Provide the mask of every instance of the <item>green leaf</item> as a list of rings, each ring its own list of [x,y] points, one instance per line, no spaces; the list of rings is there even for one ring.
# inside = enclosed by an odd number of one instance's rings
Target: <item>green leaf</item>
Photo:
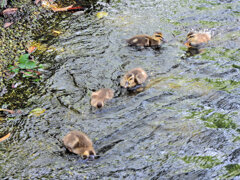
[[[98,16],[96,17],[100,19],[109,15],[108,14],[108,13],[103,11],[102,12],[98,12],[96,16]]]
[[[32,72],[25,72],[23,75],[23,77],[32,77],[32,75],[33,77]]]
[[[39,82],[41,80],[39,79],[34,79],[35,82]]]
[[[26,69],[34,69],[36,67],[36,63],[32,61],[29,61],[25,63]]]
[[[36,117],[38,117],[46,111],[45,109],[39,108],[35,108],[37,109],[34,109],[30,112],[30,116],[33,115]]]
[[[19,72],[19,68],[14,68],[16,69],[12,69],[12,72],[17,73]]]
[[[19,68],[23,69],[27,69],[26,68],[25,64],[19,64],[19,66],[18,64]]]
[[[20,64],[25,64],[29,59],[29,54],[24,54],[20,56],[19,61]]]
[[[39,67],[41,69],[45,68],[44,67],[43,64],[39,64],[38,68]]]

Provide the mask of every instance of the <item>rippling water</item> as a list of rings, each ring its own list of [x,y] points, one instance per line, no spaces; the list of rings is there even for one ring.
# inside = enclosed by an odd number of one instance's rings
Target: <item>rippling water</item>
[[[97,9],[91,13],[81,15],[77,13],[64,20],[61,25],[68,29],[53,46],[64,51],[56,56],[52,61],[55,65],[54,74],[46,77],[46,86],[40,95],[29,100],[36,104],[26,109],[26,112],[36,107],[46,108],[46,112],[41,117],[31,117],[24,115],[10,119],[6,123],[13,132],[12,138],[0,145],[2,158],[1,177],[16,179],[22,178],[73,179],[202,179],[218,178],[222,179],[239,178],[240,166],[240,121],[239,117],[240,101],[239,87],[240,51],[240,1],[223,0],[167,1],[154,0],[136,1],[123,0],[104,4],[102,11],[108,12],[108,16],[101,19],[96,18]],[[92,138],[97,152],[101,156],[97,160],[85,163],[79,161],[79,156],[66,153],[61,141],[62,137],[69,131],[74,129],[82,130]],[[142,67],[150,75],[145,90],[141,92],[132,94],[120,89],[119,82],[124,73],[134,67]],[[191,29],[198,30],[209,29],[215,34],[210,42],[200,54],[188,57],[183,43],[187,34]],[[159,51],[148,48],[140,51],[127,46],[125,40],[137,34],[152,34],[157,31],[161,31],[167,41]],[[106,104],[102,110],[97,110],[91,107],[89,103],[91,92],[103,87],[115,89],[115,98]]]

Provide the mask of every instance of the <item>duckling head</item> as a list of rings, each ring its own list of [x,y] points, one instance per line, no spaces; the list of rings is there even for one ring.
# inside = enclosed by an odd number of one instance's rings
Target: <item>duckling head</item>
[[[82,157],[84,159],[90,159],[88,158],[93,159],[94,159],[94,158],[96,154],[94,150],[92,148],[91,150],[87,150],[83,152]]]
[[[98,95],[93,95],[91,101],[91,105],[97,108],[102,108],[104,105],[104,99],[100,97],[96,96]]]
[[[196,34],[193,32],[189,32],[191,33],[188,33],[187,37],[187,41],[183,44],[189,48],[192,47],[191,42],[195,41]]]
[[[163,39],[163,34],[160,32],[155,32],[153,36],[154,39],[160,41],[165,42],[164,37]]]
[[[208,42],[211,38],[211,32],[209,31],[201,31],[197,32],[192,32],[188,33],[187,37],[187,41],[183,44],[189,48],[198,48],[202,46],[204,44]]]
[[[127,75],[125,81],[123,88],[124,87],[125,88],[129,88],[133,87],[137,85],[135,81],[135,75],[132,73],[131,73]]]
[[[94,149],[92,148],[94,147],[82,147],[78,148],[74,148],[71,152],[72,152],[81,156],[82,159],[90,159],[88,158],[94,159],[94,157],[96,154]]]

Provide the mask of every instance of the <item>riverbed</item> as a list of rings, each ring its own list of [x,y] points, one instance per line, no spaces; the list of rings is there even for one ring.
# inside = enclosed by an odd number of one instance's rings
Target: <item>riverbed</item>
[[[104,2],[94,10],[83,13],[75,12],[60,21],[59,26],[65,30],[51,42],[51,51],[53,55],[42,61],[46,68],[37,93],[26,100],[28,102],[19,115],[8,117],[6,121],[1,123],[1,129],[10,131],[12,137],[0,144],[1,163],[1,179],[153,179],[240,179],[240,120],[239,115],[240,103],[240,60],[240,25],[240,5],[238,0],[215,0],[207,1],[203,0],[189,1],[183,0],[173,1],[147,0],[143,1],[135,0],[112,1],[108,4]],[[82,130],[93,140],[94,146],[99,157],[93,161],[83,162],[79,156],[67,152],[62,143],[62,139],[70,130]],[[150,75],[143,91],[131,93],[120,87],[120,80],[124,73],[135,67],[141,67]],[[167,42],[159,49],[146,48],[141,50],[127,46],[126,39],[138,34],[151,34],[161,31]],[[183,44],[187,35],[192,30],[207,30],[213,33],[211,41],[203,48],[201,53],[191,56]],[[90,93],[101,88],[112,88],[115,92],[115,97],[99,110],[90,106]],[[29,116],[30,111],[36,108],[41,108],[46,110],[40,117]],[[107,16],[100,19],[95,15],[101,11],[108,12]],[[49,46],[48,41],[41,42]]]

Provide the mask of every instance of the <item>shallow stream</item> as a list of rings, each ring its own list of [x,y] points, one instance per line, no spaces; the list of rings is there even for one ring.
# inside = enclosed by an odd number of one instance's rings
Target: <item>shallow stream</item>
[[[1,159],[0,164],[1,178],[6,179],[138,179],[236,179],[240,178],[240,73],[240,4],[238,0],[195,0],[191,1],[183,0],[117,0],[108,4],[102,3],[103,7],[101,11],[107,11],[109,15],[99,20],[95,15],[100,9],[84,14],[78,12],[63,20],[59,25],[67,30],[57,38],[51,46],[57,49],[59,54],[50,57],[47,61],[52,63],[52,68],[48,69],[44,77],[44,85],[38,95],[29,99],[32,105],[24,109],[22,114],[2,122],[1,127],[8,127],[12,135],[8,140],[0,144]],[[94,161],[82,162],[77,155],[67,153],[61,141],[64,135],[74,129],[82,130],[93,140],[95,149],[100,157]],[[214,32],[214,36],[208,45],[204,48],[202,53],[194,56],[189,57],[183,44],[187,34],[191,29],[198,30],[208,29]],[[137,93],[130,93],[120,88],[119,82],[124,73],[135,67],[142,67],[149,75],[145,90]],[[149,48],[140,51],[126,45],[125,40],[137,34],[151,34],[160,30],[167,41],[159,51]],[[115,98],[106,104],[102,110],[96,110],[90,106],[90,93],[104,87],[115,89]],[[29,116],[29,112],[35,108],[47,109],[40,117]]]

